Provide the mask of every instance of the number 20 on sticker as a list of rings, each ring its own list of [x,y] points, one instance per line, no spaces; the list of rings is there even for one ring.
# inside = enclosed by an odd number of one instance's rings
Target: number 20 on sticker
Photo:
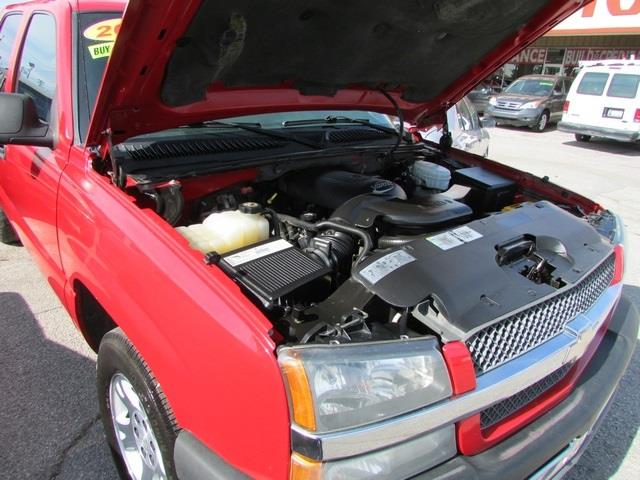
[[[118,18],[115,19],[105,20],[90,26],[84,30],[83,35],[87,39],[104,42],[111,41],[115,41],[120,29],[122,19]]]

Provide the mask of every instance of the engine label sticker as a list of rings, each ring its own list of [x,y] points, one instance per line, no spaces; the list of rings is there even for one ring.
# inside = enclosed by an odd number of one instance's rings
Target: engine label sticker
[[[470,242],[477,239],[482,238],[482,234],[468,227],[465,226],[430,237],[427,237],[427,240],[442,250],[447,250]]]
[[[264,244],[227,256],[223,256],[224,261],[230,266],[234,267],[271,254],[293,247],[290,243],[285,240],[282,239]]]
[[[359,275],[372,284],[375,284],[383,278],[399,268],[416,260],[417,259],[402,249],[386,255],[372,263],[360,271]]]

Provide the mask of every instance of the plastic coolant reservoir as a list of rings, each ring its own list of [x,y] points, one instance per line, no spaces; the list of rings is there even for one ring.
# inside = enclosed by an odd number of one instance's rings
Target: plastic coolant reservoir
[[[270,230],[268,220],[261,215],[244,213],[237,210],[213,213],[204,220],[202,224],[195,224],[185,227],[179,227],[175,229],[188,240],[191,247],[203,253],[214,252],[221,254],[253,244],[268,239]]]
[[[412,177],[417,184],[429,189],[444,191],[449,188],[451,177],[450,171],[446,168],[430,162],[420,160],[415,162],[411,168]]]

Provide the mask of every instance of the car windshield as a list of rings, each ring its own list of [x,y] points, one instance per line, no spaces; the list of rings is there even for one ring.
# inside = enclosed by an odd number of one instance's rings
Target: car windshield
[[[351,110],[315,110],[313,111],[301,111],[281,112],[222,118],[204,122],[142,135],[129,139],[134,140],[161,138],[165,139],[186,137],[210,133],[214,130],[235,129],[245,129],[258,134],[265,131],[270,132],[269,137],[278,135],[282,138],[288,137],[295,141],[303,140],[296,136],[296,131],[305,128],[319,128],[349,125],[363,125],[395,134],[397,127],[394,117],[374,112]]]
[[[516,81],[506,88],[505,93],[508,93],[537,96],[545,96],[551,94],[554,84],[553,80],[543,79],[522,78]]]

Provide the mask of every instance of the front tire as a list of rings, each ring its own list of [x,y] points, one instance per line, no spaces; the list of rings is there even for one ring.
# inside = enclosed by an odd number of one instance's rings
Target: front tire
[[[13,244],[19,243],[19,240],[12,226],[9,221],[4,212],[0,208],[0,243]]]
[[[178,430],[175,419],[161,388],[144,360],[122,331],[118,328],[104,335],[99,349],[97,364],[97,386],[100,412],[106,436],[122,478],[134,480],[152,479],[157,480],[177,480],[173,458],[174,445]]]
[[[538,119],[535,125],[532,126],[532,129],[537,132],[543,132],[546,128],[548,125],[550,116],[548,111],[543,111],[539,118]]]
[[[591,138],[591,136],[589,135],[579,134],[575,134],[575,138],[577,142],[582,142],[580,143],[589,142]]]

